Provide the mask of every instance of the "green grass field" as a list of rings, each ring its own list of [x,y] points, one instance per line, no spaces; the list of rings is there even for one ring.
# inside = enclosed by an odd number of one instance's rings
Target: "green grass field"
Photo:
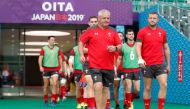
[[[51,106],[50,105],[46,108],[44,107],[43,100],[42,98],[38,98],[24,97],[17,98],[13,97],[14,98],[6,98],[2,100],[0,100],[0,109],[53,109]],[[57,108],[53,108],[56,109],[75,109],[76,105],[76,102],[74,98],[70,98],[68,99],[63,102],[59,102],[56,107]],[[166,103],[164,109],[190,109],[190,105],[186,105],[172,104]],[[134,101],[134,109],[144,109],[143,101],[141,100],[138,100]],[[153,102],[151,105],[151,109],[157,109],[157,103]],[[114,101],[111,101],[111,105],[113,109],[114,109]],[[121,105],[121,109],[124,107]],[[120,102],[120,104],[124,103],[122,102]]]

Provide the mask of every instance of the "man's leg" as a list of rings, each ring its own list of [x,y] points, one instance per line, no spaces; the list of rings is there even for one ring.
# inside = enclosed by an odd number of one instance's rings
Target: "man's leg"
[[[162,74],[156,77],[159,83],[160,87],[158,95],[158,109],[163,109],[165,101],[167,88],[167,76],[169,75],[165,74]]]
[[[43,81],[44,85],[43,87],[44,99],[45,106],[49,105],[48,104],[48,90],[49,82],[49,78],[47,78],[43,77]]]
[[[138,72],[134,72],[133,84],[134,86],[134,92],[132,94],[132,100],[136,98],[139,98],[140,84],[140,73]]]
[[[143,95],[144,101],[145,109],[150,109],[150,102],[151,98],[150,100],[151,96],[151,90],[152,82],[152,78],[150,78],[144,77],[144,90]]]
[[[127,103],[128,108],[132,107],[131,106],[131,100],[132,96],[131,92],[132,86],[132,80],[130,79],[126,79],[124,80],[126,83],[126,91],[125,96]]]
[[[56,102],[59,102],[60,98],[59,99],[60,91],[60,85],[59,82],[60,84],[59,80],[60,82],[59,78],[60,77],[58,77],[56,85]]]
[[[85,75],[87,82],[87,88],[86,86],[87,90],[88,104],[88,108],[94,108],[95,106],[94,92],[93,87],[93,81],[91,75]]]
[[[123,85],[124,91],[123,95],[124,99],[124,108],[126,104],[127,106],[127,104],[126,95],[125,97],[127,90],[126,92],[127,86],[127,84],[123,76]]]
[[[102,103],[104,102],[106,105],[107,96],[109,95],[106,95],[108,94],[102,96],[103,92],[103,86],[102,82],[98,82],[94,83],[94,92],[96,103],[96,105],[97,109],[104,109],[106,108],[102,108]],[[104,100],[103,97],[104,96]],[[105,106],[105,105],[104,104],[104,106]]]
[[[74,78],[76,89],[76,93],[77,107],[75,108],[80,109],[81,108],[81,104],[83,100],[82,93],[82,88],[80,86],[79,82],[82,75],[83,74],[80,74],[74,73]]]
[[[118,96],[119,92],[118,94],[119,90],[120,80],[119,79],[115,79],[114,82],[114,96],[116,107],[116,109],[119,108],[119,101]]]
[[[109,91],[109,87],[105,87],[104,85],[102,92],[102,96],[103,94],[102,99],[102,105],[101,109],[106,109],[106,103],[110,92]]]
[[[88,92],[87,87],[83,87],[82,90],[83,88],[83,98],[82,107],[84,108],[88,107],[87,106],[88,101],[87,103],[88,98],[87,100],[88,96],[88,94],[87,96]]]
[[[139,96],[140,86],[140,80],[133,80],[134,90],[134,92],[132,94],[132,100],[138,97]]]
[[[109,89],[110,85],[114,83],[114,71],[112,70],[101,70],[102,76],[103,89],[102,92],[102,108],[100,109],[105,109],[106,107],[106,102],[109,95],[110,91]]]
[[[52,106],[55,106],[57,98],[57,93],[58,87],[57,82],[58,84],[58,74],[55,74],[51,76],[52,82],[51,80],[52,84],[51,82],[52,88]]]
[[[77,109],[80,109],[81,107],[82,100],[81,93],[81,89],[79,83],[75,81],[76,91],[76,95],[77,105]]]

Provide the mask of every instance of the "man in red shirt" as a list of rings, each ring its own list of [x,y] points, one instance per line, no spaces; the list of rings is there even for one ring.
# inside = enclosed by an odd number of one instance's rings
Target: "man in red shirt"
[[[38,61],[40,70],[43,74],[44,90],[44,102],[46,107],[48,104],[48,89],[50,78],[52,79],[52,84],[51,82],[52,88],[51,92],[52,94],[52,107],[55,107],[56,105],[56,101],[57,95],[56,97],[57,92],[58,88],[57,90],[58,72],[60,72],[62,68],[62,62],[61,53],[60,49],[56,46],[54,45],[55,41],[55,36],[49,36],[48,39],[48,45],[45,46],[41,49],[40,54]],[[60,68],[59,66],[60,64]]]
[[[89,71],[88,56],[88,44],[86,44],[84,50],[85,55],[84,53],[84,55],[86,60],[84,64],[83,62],[83,71],[85,74],[86,81],[87,83],[86,90],[87,94],[84,94],[84,103],[86,100],[88,104],[88,108],[90,108],[90,109],[94,107],[95,107],[95,101],[94,94],[93,85],[93,81],[91,75],[91,73]],[[88,21],[89,28],[91,28],[95,26],[97,26],[97,18],[96,16],[93,16],[89,17],[89,23]]]
[[[114,80],[114,52],[118,50],[121,50],[121,42],[116,31],[109,27],[110,21],[110,13],[107,9],[103,9],[98,12],[98,26],[91,28],[90,28],[82,34],[80,38],[79,45],[80,58],[81,62],[85,62],[85,59],[83,51],[84,46],[87,42],[89,44],[88,49],[88,55],[90,72],[94,83],[94,91],[97,109],[105,109],[106,105],[106,101],[108,97],[109,87],[113,82]]]
[[[144,97],[144,101],[145,109],[150,109],[150,102],[151,92],[152,78],[156,78],[158,80],[160,87],[160,89],[158,95],[158,109],[163,109],[166,95],[167,84],[167,80],[168,74],[170,71],[170,52],[167,41],[166,36],[166,32],[161,28],[157,26],[158,20],[158,14],[155,12],[151,12],[153,13],[149,13],[148,20],[149,25],[145,27],[138,32],[137,41],[137,49],[136,47],[138,58],[138,62],[141,68],[142,67],[143,68],[144,84],[144,91],[143,95]],[[164,65],[164,56],[165,54],[166,60],[167,66]]]

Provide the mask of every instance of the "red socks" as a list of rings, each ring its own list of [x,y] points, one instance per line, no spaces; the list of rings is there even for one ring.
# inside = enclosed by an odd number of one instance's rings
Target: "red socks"
[[[126,93],[125,97],[126,95],[126,100],[128,107],[131,107],[131,102],[132,94],[130,93]]]
[[[88,104],[88,98],[83,98],[83,102],[86,104]]]
[[[110,99],[107,99],[106,106],[106,107],[110,107]]]
[[[95,98],[93,97],[89,98],[88,99],[88,108],[92,108],[96,107],[96,105]]]
[[[77,97],[77,102],[78,104],[82,103],[83,99],[84,98],[80,97],[78,99]]]
[[[132,93],[132,101],[139,95],[136,93]]]
[[[164,109],[165,98],[158,98],[158,109]]]
[[[66,87],[65,86],[61,86],[61,97],[65,97],[66,95]]]
[[[56,94],[52,94],[51,98],[52,100],[52,102],[56,102],[57,98]]]
[[[117,105],[119,104],[119,100],[117,98],[115,101],[116,106]]]
[[[44,102],[48,102],[48,95],[44,95]]]
[[[145,109],[150,109],[150,99],[144,99],[144,103]]]

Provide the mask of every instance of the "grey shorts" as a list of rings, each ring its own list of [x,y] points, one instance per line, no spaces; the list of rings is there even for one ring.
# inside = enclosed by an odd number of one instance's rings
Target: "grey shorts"
[[[146,66],[146,68],[142,70],[143,74],[144,77],[151,78],[155,78],[160,75],[163,74],[167,74],[166,66],[163,64],[156,64],[158,65],[154,65]]]
[[[140,73],[138,72],[124,72],[124,79],[136,80],[140,80]]]
[[[45,73],[44,71],[42,75],[43,77],[44,78],[50,78],[54,76],[57,76],[58,78],[58,71],[45,71]]]
[[[98,82],[102,82],[103,86],[108,87],[112,84],[113,84],[114,80],[114,70],[106,70],[98,69],[90,68],[91,75],[94,83]]]
[[[82,74],[78,73],[74,73],[74,80],[75,82],[79,82],[81,77],[82,77]]]
[[[123,76],[123,71],[121,70],[117,70],[117,74],[114,79],[115,80],[121,80],[122,74]]]
[[[87,62],[86,61],[83,65],[83,71],[85,75],[91,75],[89,71],[89,65],[88,67],[89,63]]]

